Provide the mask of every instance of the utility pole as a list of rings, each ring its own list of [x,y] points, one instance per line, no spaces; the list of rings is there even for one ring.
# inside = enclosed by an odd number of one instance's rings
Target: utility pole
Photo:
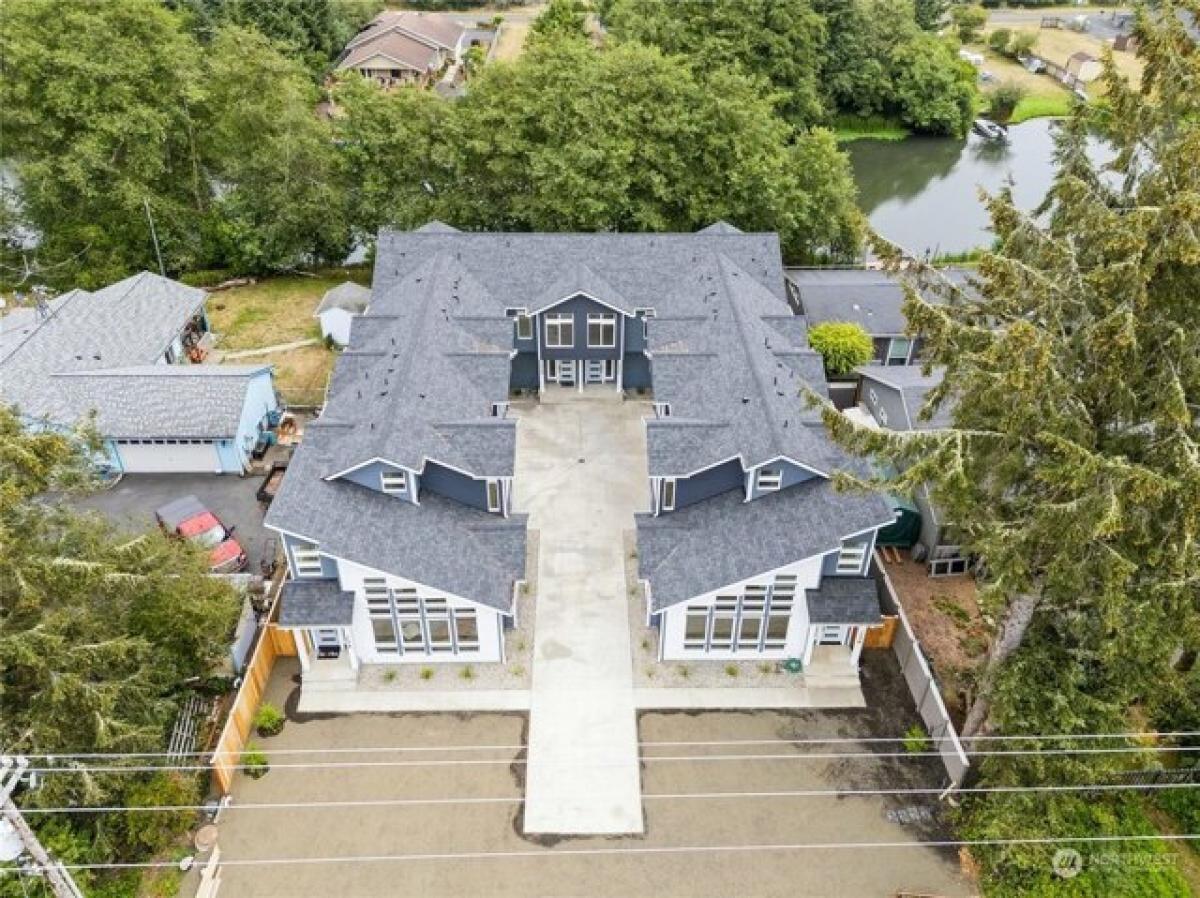
[[[29,763],[25,758],[12,759],[4,755],[0,769],[0,794],[3,798],[2,809],[3,817],[12,824],[26,851],[35,862],[37,871],[44,877],[56,898],[86,898],[61,863],[53,860],[40,842],[37,836],[29,826],[11,796]]]
[[[165,271],[155,227],[148,202],[144,196],[143,202],[153,241],[161,277],[162,275],[165,279]]]

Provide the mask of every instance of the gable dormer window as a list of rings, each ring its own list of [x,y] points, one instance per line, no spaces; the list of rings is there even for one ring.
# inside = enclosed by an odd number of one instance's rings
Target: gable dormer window
[[[400,471],[385,471],[381,473],[381,491],[390,494],[403,493],[407,491],[407,473]]]
[[[497,513],[502,511],[502,491],[500,479],[488,479],[486,483],[487,505],[489,512]]]
[[[757,475],[757,490],[760,492],[773,492],[777,491],[781,488],[782,480],[782,473],[780,469],[776,468],[763,468],[758,470]]]
[[[572,348],[574,344],[573,330],[574,322],[574,316],[570,313],[552,313],[545,316],[545,340],[547,348]]]

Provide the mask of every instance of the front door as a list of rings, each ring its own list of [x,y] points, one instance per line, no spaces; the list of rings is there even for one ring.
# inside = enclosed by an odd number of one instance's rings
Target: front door
[[[340,656],[341,646],[341,640],[339,630],[335,628],[320,628],[313,631],[313,638],[316,656],[321,659],[336,658]]]

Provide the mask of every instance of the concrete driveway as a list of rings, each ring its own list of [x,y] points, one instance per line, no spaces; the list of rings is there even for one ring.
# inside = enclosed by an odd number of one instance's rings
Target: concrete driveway
[[[523,825],[525,833],[614,834],[643,831],[628,611],[624,574],[624,532],[634,527],[634,513],[647,505],[647,469],[643,417],[649,411],[646,403],[624,402],[609,387],[581,392],[551,390],[540,403],[519,408],[514,505],[530,515],[529,527],[539,530],[537,620],[534,632],[527,786]]]
[[[946,836],[936,798],[927,795],[787,796],[787,791],[937,788],[945,775],[930,758],[878,757],[897,750],[867,739],[898,736],[916,719],[891,652],[868,652],[864,680],[871,697],[868,709],[689,713],[647,712],[639,716],[646,830],[641,836],[559,838],[523,836],[519,824],[525,765],[525,717],[518,714],[297,715],[298,666],[291,658],[279,662],[265,697],[288,710],[289,720],[280,736],[255,740],[270,758],[271,771],[261,780],[236,777],[232,805],[222,813],[218,827],[223,860],[221,895],[289,898],[421,896],[425,898],[572,896],[595,898],[810,898],[893,898],[899,891],[955,898],[979,893],[960,872],[955,852],[919,844]],[[824,738],[863,739],[821,747],[773,740]],[[782,847],[832,843],[889,843],[881,848]],[[801,755],[833,751],[867,757],[806,759]],[[194,895],[195,870],[180,895]],[[734,740],[769,740],[763,745],[730,744]]]
[[[274,558],[276,536],[263,527],[264,512],[255,497],[261,478],[206,474],[134,474],[125,476],[114,486],[75,500],[79,507],[96,511],[133,533],[155,526],[154,510],[173,499],[190,494],[196,495],[227,527],[234,528],[236,537],[247,553],[249,561],[247,573],[260,574],[262,560]]]

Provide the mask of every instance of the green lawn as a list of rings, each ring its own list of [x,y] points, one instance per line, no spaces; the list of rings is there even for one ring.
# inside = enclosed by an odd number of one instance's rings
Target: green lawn
[[[1018,104],[1009,120],[1009,124],[1017,124],[1031,119],[1043,117],[1064,117],[1070,114],[1074,96],[1062,90],[1053,93],[1035,94],[1024,97]]]
[[[291,275],[265,278],[253,284],[212,293],[207,304],[212,330],[220,335],[218,346],[223,352],[265,347],[319,336],[319,328],[313,313],[321,298],[328,289],[347,280],[369,284],[370,271],[362,268],[325,270],[310,276]]]

